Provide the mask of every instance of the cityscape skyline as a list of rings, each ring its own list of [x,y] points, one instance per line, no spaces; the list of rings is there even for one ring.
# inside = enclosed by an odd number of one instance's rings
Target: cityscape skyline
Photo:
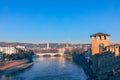
[[[52,0],[53,1],[47,0],[31,0],[27,1],[21,0],[10,0],[12,1],[6,0],[1,0],[0,3],[0,29],[1,27],[0,36],[1,36],[0,43],[1,41],[10,42],[28,42],[30,43],[53,42],[63,43],[61,42],[68,43],[66,42],[73,43],[91,43],[89,35],[98,32],[108,33],[111,34],[111,43],[118,42],[120,42],[120,39],[118,34],[120,34],[119,30],[120,28],[120,4],[119,6],[120,1],[118,0],[91,0],[92,1],[86,0],[64,0],[56,0],[58,1]]]

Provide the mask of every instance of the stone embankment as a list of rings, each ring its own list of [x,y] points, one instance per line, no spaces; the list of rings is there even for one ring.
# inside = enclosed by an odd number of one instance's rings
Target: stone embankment
[[[94,76],[96,80],[120,80],[120,56],[115,56],[115,54],[110,52],[105,52],[101,54],[97,54],[93,56],[93,70]]]

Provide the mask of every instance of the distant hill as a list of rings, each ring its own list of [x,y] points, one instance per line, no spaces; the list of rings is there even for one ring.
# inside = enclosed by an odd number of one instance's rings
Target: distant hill
[[[33,43],[27,43],[13,42],[0,42],[0,46],[2,47],[7,46],[18,46],[16,45],[25,46],[27,48],[46,48],[47,47],[47,43],[41,43],[37,44]],[[66,47],[66,43],[49,43],[50,48],[61,48],[59,47],[63,48],[61,47]],[[83,46],[81,47],[91,46],[91,44],[69,44],[70,47],[78,47]]]

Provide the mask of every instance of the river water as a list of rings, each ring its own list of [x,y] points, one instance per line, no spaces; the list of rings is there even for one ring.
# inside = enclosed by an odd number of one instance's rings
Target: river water
[[[86,80],[87,78],[82,68],[71,61],[69,60],[64,59],[66,58],[60,57],[40,57],[38,58],[34,58],[34,65],[25,70],[10,74],[5,75],[1,75],[0,78],[0,80]]]

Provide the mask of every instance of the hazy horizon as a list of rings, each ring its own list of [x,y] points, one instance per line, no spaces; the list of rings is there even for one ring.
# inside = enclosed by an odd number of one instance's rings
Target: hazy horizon
[[[118,0],[71,0],[0,0],[0,29],[1,27],[0,36],[0,42],[4,41],[5,42],[20,42],[39,43],[43,41],[50,42],[67,43],[65,42],[74,43],[91,43],[90,35],[95,33],[100,32],[111,34],[111,35],[110,39],[111,43],[119,43],[120,41],[119,35],[120,33],[120,5],[120,1]]]
[[[1,44],[2,42],[5,43],[3,42],[8,43],[22,43],[35,44],[42,44],[46,43],[44,44],[49,43],[54,43],[63,44],[61,43],[65,44],[63,43],[74,44],[91,44],[91,42],[89,43],[85,43],[79,42],[81,43],[73,42],[46,42],[48,41],[44,42],[22,42],[10,41],[0,41]]]

